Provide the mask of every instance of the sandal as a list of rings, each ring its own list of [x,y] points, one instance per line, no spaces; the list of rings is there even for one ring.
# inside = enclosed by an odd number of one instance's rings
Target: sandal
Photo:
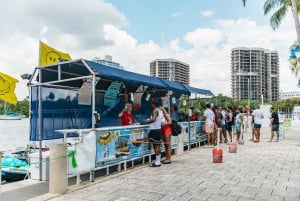
[[[167,161],[165,160],[161,162],[164,164],[171,164],[171,161]]]

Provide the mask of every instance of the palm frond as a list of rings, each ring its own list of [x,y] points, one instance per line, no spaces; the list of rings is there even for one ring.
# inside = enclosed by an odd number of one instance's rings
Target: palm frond
[[[272,10],[278,7],[280,7],[284,5],[287,5],[287,1],[285,0],[267,0],[264,4],[263,8],[264,12],[265,16],[266,15]]]
[[[286,5],[283,6],[276,11],[271,17],[270,22],[270,24],[273,30],[274,30],[279,27],[280,24],[282,20],[285,16],[288,10],[288,6]]]
[[[243,4],[244,7],[246,4],[246,0],[242,0]]]

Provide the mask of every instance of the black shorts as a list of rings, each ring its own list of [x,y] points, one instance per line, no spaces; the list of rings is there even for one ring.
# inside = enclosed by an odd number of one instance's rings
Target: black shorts
[[[272,124],[271,132],[272,131],[279,131],[279,124]]]
[[[159,144],[161,143],[162,137],[161,129],[156,129],[154,130],[150,130],[149,134],[148,135],[148,142],[156,144],[156,143]]]
[[[261,128],[261,124],[255,124],[254,122],[254,128],[255,128],[258,129],[256,128],[260,129]]]

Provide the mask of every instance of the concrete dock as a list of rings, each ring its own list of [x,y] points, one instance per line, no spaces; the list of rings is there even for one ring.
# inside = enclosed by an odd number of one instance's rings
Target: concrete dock
[[[143,201],[158,200],[162,201],[177,200],[183,201],[187,200],[192,201],[202,200],[217,201],[246,201],[250,200],[265,201],[300,201],[300,121],[293,122],[291,130],[285,132],[285,139],[278,142],[267,142],[270,137],[270,128],[263,128],[261,142],[255,143],[249,140],[251,136],[249,131],[244,137],[245,141],[245,145],[238,145],[237,153],[229,153],[229,149],[227,144],[219,144],[223,151],[223,163],[213,163],[212,151],[213,147],[202,146],[172,157],[172,163],[153,168],[146,164],[134,167],[122,172],[103,177],[97,178],[95,182],[87,182],[69,187],[67,193],[62,195],[54,195],[48,193],[48,182],[37,182],[30,185],[22,184],[24,181],[2,186],[0,197],[0,201],[21,200],[39,201],[42,200],[61,201],[65,200],[71,201],[76,200],[81,201],[85,200],[90,201],[96,200],[107,201],[111,200],[116,201]]]

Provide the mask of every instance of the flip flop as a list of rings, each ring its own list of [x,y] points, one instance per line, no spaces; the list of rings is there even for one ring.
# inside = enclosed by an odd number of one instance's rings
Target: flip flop
[[[165,160],[161,162],[164,164],[171,164],[171,161],[167,161]]]

